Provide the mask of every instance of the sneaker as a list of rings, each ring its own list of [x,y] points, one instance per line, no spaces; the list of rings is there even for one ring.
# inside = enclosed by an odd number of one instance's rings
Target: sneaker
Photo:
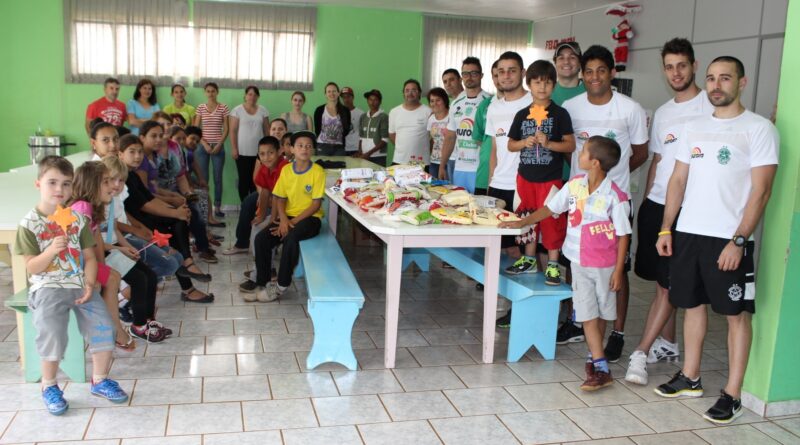
[[[556,344],[561,345],[572,343],[583,342],[585,339],[583,328],[575,325],[571,320],[567,319],[565,323],[558,329],[557,335]]]
[[[503,316],[501,317],[496,320],[496,326],[500,328],[510,328],[511,322],[511,309],[509,309],[507,313]]]
[[[242,292],[247,293],[251,293],[255,292],[255,291],[258,286],[255,282],[249,279],[240,284],[238,289]]]
[[[647,363],[650,364],[656,363],[659,361],[675,362],[679,361],[679,357],[680,355],[677,343],[672,343],[659,336],[655,341],[649,351],[647,358]]]
[[[91,394],[104,398],[114,403],[125,403],[128,399],[128,394],[123,390],[120,387],[116,381],[107,378],[97,383],[93,383],[90,388]]]
[[[614,363],[618,362],[622,354],[622,350],[624,346],[624,338],[623,334],[612,330],[607,342],[604,352],[605,356],[609,362]]]
[[[590,360],[585,362],[585,373],[588,379],[589,375],[590,376],[594,374],[594,366],[593,362]]]
[[[122,322],[127,323],[133,323],[133,315],[130,306],[129,302],[119,308],[119,317]]]
[[[629,364],[625,377],[625,380],[632,383],[640,385],[647,385],[648,381],[648,376],[646,366],[646,356],[644,352],[637,350],[630,355]]]
[[[545,271],[545,284],[555,286],[561,285],[561,276],[560,269],[557,265],[553,264],[548,264],[548,265]]]
[[[162,323],[155,320],[152,320],[148,321],[148,326],[151,327],[155,327],[164,331],[165,337],[170,337],[173,333],[173,331],[162,324]]]
[[[614,382],[610,372],[607,373],[603,371],[594,370],[591,374],[587,374],[587,377],[583,384],[580,387],[581,390],[588,391],[595,391],[608,386],[612,385]]]
[[[282,293],[275,282],[270,282],[266,287],[260,288],[256,294],[257,300],[260,302],[270,302],[274,301],[278,299]]]
[[[535,259],[522,256],[514,264],[506,268],[505,272],[512,275],[538,273],[537,264]]]
[[[42,398],[47,409],[50,414],[58,416],[64,413],[68,409],[69,405],[67,401],[63,397],[63,392],[57,385],[53,385],[46,388],[42,391]]]
[[[247,253],[249,249],[245,247],[239,247],[233,246],[233,247],[223,250],[222,254],[225,255],[233,255],[243,253]]]
[[[166,338],[166,333],[160,328],[156,326],[152,326],[148,325],[141,327],[135,327],[134,325],[130,325],[128,329],[128,333],[132,336],[142,339],[150,343],[158,343],[164,341]]]
[[[703,394],[703,390],[700,378],[693,382],[680,371],[678,371],[669,382],[661,385],[654,389],[655,393],[663,397],[669,398],[686,397],[701,397]]]
[[[703,414],[703,418],[715,424],[728,424],[737,418],[742,414],[741,399],[735,399],[723,390],[720,390],[721,394],[716,403]]]

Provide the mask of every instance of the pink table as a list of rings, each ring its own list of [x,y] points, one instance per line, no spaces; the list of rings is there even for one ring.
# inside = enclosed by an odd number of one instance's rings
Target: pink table
[[[477,247],[486,249],[484,268],[484,284],[483,344],[482,357],[484,363],[492,363],[494,354],[495,323],[501,244],[500,239],[501,235],[519,235],[522,229],[501,229],[487,226],[471,225],[437,225],[415,226],[401,222],[385,221],[377,216],[363,212],[354,205],[346,201],[341,194],[327,189],[326,193],[329,199],[328,223],[332,231],[336,233],[338,210],[342,209],[383,241],[387,245],[386,267],[385,352],[384,363],[386,368],[394,368],[395,364],[403,249],[408,248],[453,247]]]

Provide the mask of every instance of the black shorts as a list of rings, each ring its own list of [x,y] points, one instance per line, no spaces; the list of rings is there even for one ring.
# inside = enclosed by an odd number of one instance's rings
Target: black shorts
[[[644,280],[655,281],[664,289],[669,289],[669,258],[660,256],[656,248],[656,244],[663,219],[664,206],[646,198],[639,208],[637,227],[638,244],[635,255],[634,270],[635,274]],[[673,223],[673,233],[675,228]]]
[[[629,240],[625,257],[624,270],[626,274],[631,271],[631,265],[632,261],[631,254],[631,248],[632,240]],[[630,210],[628,219],[631,226],[633,228],[634,218],[633,203],[632,199],[629,199],[628,202]],[[632,233],[630,236],[632,237]]]
[[[710,304],[714,312],[724,315],[737,315],[744,311],[755,313],[755,302],[754,263],[753,259],[754,243],[749,240],[744,247],[744,253],[738,269],[731,271],[721,271],[717,263],[719,256],[730,240],[713,237],[684,233],[675,231],[673,236],[672,255],[670,259],[670,281],[669,298],[672,305],[681,308],[693,308],[703,304]]]
[[[515,192],[514,190],[505,190],[489,187],[487,191],[488,196],[504,200],[506,204],[506,210],[513,211],[514,198]],[[505,235],[501,237],[501,248],[508,248],[518,246],[516,242],[516,235]]]

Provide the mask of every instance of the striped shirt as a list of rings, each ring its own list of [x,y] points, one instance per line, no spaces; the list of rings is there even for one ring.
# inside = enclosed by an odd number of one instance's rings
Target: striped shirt
[[[203,103],[198,106],[195,113],[200,117],[200,126],[202,127],[203,137],[208,143],[213,144],[219,143],[222,139],[223,127],[223,123],[230,113],[228,108],[225,104],[219,103],[213,112],[209,112],[207,104]]]

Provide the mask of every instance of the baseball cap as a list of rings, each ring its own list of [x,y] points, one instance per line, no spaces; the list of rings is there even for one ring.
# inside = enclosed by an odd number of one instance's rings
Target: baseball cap
[[[354,95],[353,89],[350,87],[343,87],[340,94],[343,95],[348,94],[352,96],[353,95]]]
[[[571,40],[571,42],[563,42],[558,45],[555,51],[554,56],[554,60],[559,55],[560,51],[564,48],[570,48],[579,59],[582,55],[579,43]]]
[[[376,89],[373,89],[369,91],[365,93],[364,92],[364,97],[368,99],[370,96],[374,95],[378,97],[378,99],[382,101],[382,95],[380,91]]]
[[[292,133],[290,140],[292,145],[295,145],[296,140],[302,137],[307,137],[311,139],[313,147],[316,149],[316,139],[317,137],[315,133],[305,130]]]

